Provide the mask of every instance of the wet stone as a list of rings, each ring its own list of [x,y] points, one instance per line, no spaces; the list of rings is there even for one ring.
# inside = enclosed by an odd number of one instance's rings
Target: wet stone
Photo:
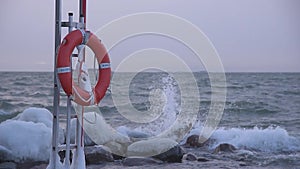
[[[211,161],[209,159],[202,157],[198,157],[197,160],[199,162],[204,162]]]
[[[149,157],[128,157],[126,158],[122,161],[122,164],[125,166],[140,166],[152,164],[152,165],[155,164],[162,164],[163,162],[159,160]]]
[[[208,140],[207,140],[204,142],[203,143],[199,142],[199,135],[192,135],[188,137],[186,141],[185,146],[190,147],[202,147],[208,144]]]
[[[188,153],[184,155],[183,156],[182,160],[192,161],[196,161],[197,160],[197,156],[196,155],[191,153]]]
[[[214,154],[216,154],[222,152],[230,152],[231,153],[235,151],[236,150],[238,149],[232,145],[227,143],[222,143],[224,144],[219,144],[214,150]]]
[[[26,162],[17,164],[17,169],[30,169],[35,167],[41,165],[45,164],[45,162],[37,161],[28,161]]]
[[[177,145],[167,151],[162,153],[155,156],[153,156],[153,157],[162,161],[169,162],[182,162],[183,155],[185,154],[185,151],[181,146]]]
[[[40,164],[42,165],[38,165],[31,168],[29,169],[46,169],[48,165],[46,164]]]
[[[0,163],[0,169],[16,169],[17,165],[15,163],[11,162],[3,162],[5,163]]]
[[[110,151],[107,150],[101,146],[88,146],[90,147],[85,147],[84,151],[85,151],[86,164],[97,164],[105,162],[113,162],[114,160],[114,159]]]

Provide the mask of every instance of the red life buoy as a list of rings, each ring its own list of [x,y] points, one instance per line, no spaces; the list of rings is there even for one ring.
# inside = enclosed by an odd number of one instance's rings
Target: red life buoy
[[[69,33],[63,40],[58,50],[57,59],[56,64],[57,72],[61,85],[67,96],[73,96],[73,100],[77,103],[81,105],[86,106],[96,104],[98,104],[102,98],[103,98],[110,83],[111,73],[110,62],[109,57],[105,48],[99,39],[95,35],[90,32],[81,30],[76,30]],[[71,55],[75,47],[82,44],[86,44],[94,53],[96,58],[99,65],[99,76],[98,81],[95,86],[91,92],[86,91],[78,86],[77,84],[73,82],[72,76],[71,59]]]

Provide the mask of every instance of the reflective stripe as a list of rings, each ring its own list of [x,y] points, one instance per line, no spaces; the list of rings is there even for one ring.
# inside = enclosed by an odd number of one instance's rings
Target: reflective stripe
[[[99,69],[103,69],[110,68],[110,63],[103,63],[99,64]]]
[[[57,72],[58,74],[62,73],[66,73],[71,72],[71,67],[59,67],[61,68],[57,68]]]

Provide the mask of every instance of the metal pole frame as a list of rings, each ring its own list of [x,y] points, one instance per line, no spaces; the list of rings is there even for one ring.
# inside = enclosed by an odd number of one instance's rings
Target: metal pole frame
[[[78,114],[77,117],[76,130],[75,139],[75,143],[77,146],[76,150],[73,155],[73,157],[75,157],[72,162],[71,168],[74,167],[74,169],[85,169],[85,161],[81,162],[79,167],[79,163],[78,160],[86,160],[84,159],[79,159],[79,157],[84,158],[84,139],[83,135],[84,133],[83,126],[83,122],[81,122],[79,121],[83,118],[83,107],[81,107],[81,112],[82,114]],[[79,3],[79,23],[83,24],[83,28],[85,31],[86,24],[85,26],[86,20],[85,16],[86,14],[86,0],[80,0]],[[77,45],[78,55],[78,59],[82,58],[84,62],[85,58],[85,54],[84,45],[79,45],[78,47]],[[73,166],[76,165],[78,166]]]
[[[55,0],[55,32],[54,53],[54,86],[53,91],[54,89],[53,106],[53,115],[52,136],[52,148],[51,150],[49,166],[54,167],[52,168],[56,169],[59,167],[57,165],[60,159],[57,158],[59,158],[58,153],[59,148],[58,144],[59,122],[59,117],[60,111],[59,113],[60,99],[60,84],[58,78],[56,66],[57,56],[58,49],[61,42],[61,38],[62,18],[61,20],[62,12],[62,1],[60,0]],[[82,23],[82,16],[84,19],[84,30],[86,27],[86,0],[79,0],[79,12],[80,14],[79,19]],[[69,16],[69,33],[72,29],[73,21],[73,18]],[[67,115],[67,123],[70,123],[69,119],[71,114],[70,110],[68,110]],[[72,105],[71,104],[71,99],[72,98],[68,97],[68,106]],[[69,161],[69,159],[64,159],[68,162],[66,162],[66,166],[68,167],[70,166]],[[69,145],[66,145],[66,150],[70,150],[70,142]],[[66,152],[66,157],[68,157],[70,152]],[[71,126],[67,126],[67,130],[69,131]],[[69,142],[70,138],[67,138],[67,142]]]
[[[55,41],[54,60],[54,89],[53,108],[53,117],[52,136],[52,150],[50,159],[52,163],[53,168],[55,169],[57,168],[57,164],[58,158],[57,160],[58,154],[58,141],[59,121],[59,116],[60,90],[60,86],[57,74],[56,66],[57,54],[59,46],[61,42],[61,12],[62,14],[61,5],[61,0],[56,0],[55,3]]]

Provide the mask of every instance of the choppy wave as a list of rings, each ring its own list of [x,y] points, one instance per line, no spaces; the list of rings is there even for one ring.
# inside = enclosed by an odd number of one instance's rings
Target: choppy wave
[[[0,101],[0,107],[3,111],[7,112],[9,112],[4,110],[10,110],[14,108],[15,106],[8,101]]]
[[[6,112],[6,111],[0,109],[0,116],[3,115],[7,115],[12,114],[10,112]]]
[[[258,114],[263,115],[270,113],[271,114],[280,112],[281,108],[267,103],[262,102],[258,102],[254,100],[250,100],[252,101],[227,101],[226,104],[226,111],[234,113],[249,113],[253,114],[254,113]]]

